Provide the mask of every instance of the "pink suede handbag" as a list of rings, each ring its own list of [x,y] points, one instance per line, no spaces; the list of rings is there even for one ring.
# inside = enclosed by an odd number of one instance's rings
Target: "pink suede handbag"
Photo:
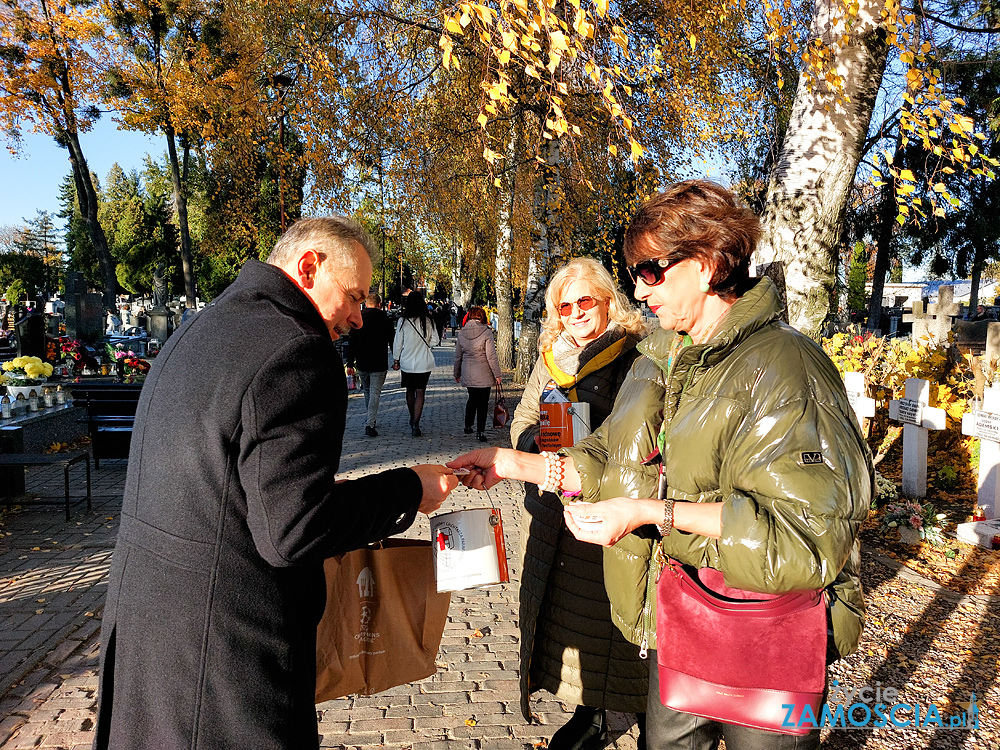
[[[668,708],[722,722],[789,734],[808,734],[816,725],[808,717],[819,718],[825,683],[827,620],[823,590],[793,592],[780,595],[761,594],[727,587],[720,571],[709,568],[696,570],[671,559],[661,572],[657,587],[657,653],[660,700]]]

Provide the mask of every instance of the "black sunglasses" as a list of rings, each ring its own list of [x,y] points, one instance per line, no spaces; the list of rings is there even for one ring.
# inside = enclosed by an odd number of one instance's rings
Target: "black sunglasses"
[[[561,317],[566,317],[571,314],[574,304],[582,311],[586,311],[592,309],[597,302],[596,299],[590,296],[584,296],[573,302],[564,302],[558,305],[557,309]]]
[[[627,270],[635,284],[641,279],[646,286],[654,286],[662,283],[665,274],[669,269],[683,260],[683,258],[671,262],[666,259],[654,259],[656,258],[642,261],[632,266],[628,266]]]

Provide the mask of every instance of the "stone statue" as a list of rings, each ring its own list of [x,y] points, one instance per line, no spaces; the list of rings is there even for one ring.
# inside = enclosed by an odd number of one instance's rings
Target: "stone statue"
[[[153,308],[164,307],[167,301],[167,284],[165,276],[165,267],[163,262],[160,262],[153,273]]]

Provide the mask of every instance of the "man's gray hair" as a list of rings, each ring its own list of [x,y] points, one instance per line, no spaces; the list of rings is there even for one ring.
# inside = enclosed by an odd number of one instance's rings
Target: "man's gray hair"
[[[379,250],[364,227],[355,220],[342,216],[336,216],[300,219],[291,225],[276,243],[267,259],[268,264],[283,266],[294,260],[298,253],[310,247],[332,262],[334,269],[354,271],[357,266],[357,258],[352,243],[357,242],[366,250],[373,267],[378,263],[380,256]]]

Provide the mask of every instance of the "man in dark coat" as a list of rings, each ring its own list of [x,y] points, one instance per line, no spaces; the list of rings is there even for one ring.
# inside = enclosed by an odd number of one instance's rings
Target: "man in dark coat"
[[[120,524],[103,621],[96,748],[175,750],[296,750],[319,746],[314,702],[316,628],[325,606],[324,559],[401,532],[410,526],[417,512],[435,511],[458,482],[445,467],[424,465],[337,483],[347,403],[344,369],[333,340],[362,324],[360,305],[368,291],[376,250],[365,230],[351,220],[334,218],[300,220],[278,241],[266,264],[251,259],[224,293],[172,335],[147,376],[137,410]]]
[[[350,334],[350,344],[347,355],[349,368],[356,368],[362,384],[367,414],[365,432],[368,437],[377,437],[376,422],[381,393],[387,374],[389,356],[391,352],[395,334],[394,328],[387,315],[380,307],[380,296],[372,291],[368,296],[361,312],[363,325]]]

